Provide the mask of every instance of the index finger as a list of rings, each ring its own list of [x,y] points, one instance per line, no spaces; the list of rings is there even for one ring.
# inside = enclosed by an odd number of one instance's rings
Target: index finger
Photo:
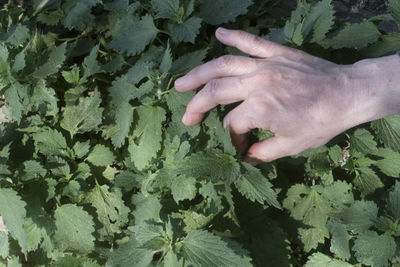
[[[219,27],[216,32],[216,36],[220,42],[226,45],[235,47],[243,52],[252,56],[262,58],[266,58],[279,55],[286,55],[290,54],[293,55],[298,54],[298,50],[281,45],[267,40],[260,37],[241,30],[230,30]]]

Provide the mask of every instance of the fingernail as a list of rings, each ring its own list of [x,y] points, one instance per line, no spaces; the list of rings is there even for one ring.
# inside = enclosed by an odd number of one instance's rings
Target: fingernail
[[[187,116],[187,114],[185,113],[182,119],[182,121],[185,125],[186,124]]]
[[[180,78],[176,80],[174,84],[175,84],[175,87],[180,87],[184,85],[185,83],[184,79],[182,78]]]
[[[220,27],[219,27],[217,31],[219,33],[217,34],[224,35],[228,33],[228,30],[224,28]]]

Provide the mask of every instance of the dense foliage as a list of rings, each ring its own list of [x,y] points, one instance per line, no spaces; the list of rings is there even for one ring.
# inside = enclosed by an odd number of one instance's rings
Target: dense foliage
[[[173,87],[173,81],[204,61],[226,54],[239,54],[237,50],[222,46],[213,35],[218,25],[245,30],[283,44],[298,48],[339,63],[351,63],[363,58],[391,54],[400,49],[400,33],[383,34],[377,26],[383,20],[394,20],[400,23],[400,1],[390,0],[390,14],[351,24],[337,19],[330,0],[325,0],[311,4],[301,1],[295,11],[281,9],[275,0],[34,0],[21,3],[10,1],[0,12],[0,117],[5,119],[0,125],[0,214],[6,227],[0,230],[0,266],[7,266],[261,266],[377,266],[400,265],[400,183],[395,181],[400,175],[400,116],[392,116],[352,129],[330,141],[327,145],[290,157],[255,167],[243,162],[231,143],[229,133],[222,128],[221,119],[233,106],[222,106],[209,113],[201,125],[186,128],[181,122],[186,104],[195,93],[177,93]],[[271,136],[269,131],[256,130],[250,134],[254,141]]]

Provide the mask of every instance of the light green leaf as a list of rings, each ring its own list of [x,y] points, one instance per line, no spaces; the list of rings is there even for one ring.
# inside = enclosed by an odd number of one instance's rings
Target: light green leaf
[[[241,194],[253,202],[256,201],[263,205],[266,201],[270,205],[271,205],[281,210],[281,206],[277,200],[277,193],[273,190],[272,185],[261,173],[258,169],[247,163],[243,162],[242,166],[245,171],[243,172],[235,182],[235,186]]]
[[[364,129],[358,129],[351,135],[350,139],[350,143],[352,147],[358,151],[363,153],[366,154],[374,154],[378,151],[377,147],[377,143],[374,141],[374,137],[373,136],[368,130]]]
[[[335,49],[345,48],[351,48],[360,49],[365,47],[369,44],[376,42],[381,35],[381,34],[375,25],[371,21],[364,20],[363,22],[354,24],[347,24],[336,36],[331,39],[327,39],[324,44]],[[355,35],[358,38],[354,38]]]
[[[104,166],[111,165],[115,161],[115,157],[112,151],[107,147],[103,145],[99,144],[98,146],[97,144],[89,154],[87,158],[87,160],[96,166]]]
[[[79,207],[73,204],[66,204],[57,208],[54,215],[56,228],[54,236],[54,240],[58,248],[62,251],[71,251],[83,253],[90,253],[94,248],[94,243],[95,237],[91,234],[95,231],[92,217],[81,207]]]
[[[100,186],[97,183],[95,187],[91,192],[89,192],[85,200],[88,204],[89,203],[96,208],[97,218],[103,226],[102,228],[98,230],[102,238],[111,237],[117,233],[121,233],[121,228],[128,222],[128,218],[129,208],[126,207],[123,200],[121,191],[117,188],[110,191],[108,186],[104,185]]]
[[[105,266],[108,267],[124,267],[128,266],[143,267],[148,267],[152,261],[153,257],[153,252],[149,250],[145,249],[141,247],[139,242],[132,236],[131,236],[128,242],[122,244],[115,250],[111,253],[109,257]]]
[[[374,163],[384,174],[393,177],[400,177],[400,152],[396,152],[392,150],[389,148],[382,148],[378,151],[377,155],[383,158],[384,159],[379,160]]]
[[[59,131],[52,129],[48,129],[32,134],[33,139],[35,143],[35,148],[44,155],[49,156],[51,155],[66,156],[68,149],[65,137]]]
[[[156,222],[160,222],[160,212],[162,207],[159,199],[153,196],[144,196],[143,194],[137,193],[139,194],[134,195],[132,199],[132,201],[135,206],[136,207],[132,213],[134,215],[136,224],[141,224],[148,220],[152,220]]]
[[[98,126],[102,120],[102,116],[103,108],[100,107],[101,100],[100,93],[95,89],[93,96],[79,99],[79,104],[75,105],[68,105],[64,108],[63,113],[63,118],[61,121],[61,127],[68,131],[72,137],[78,133],[83,133],[88,132],[94,130],[98,130]]]
[[[307,252],[311,251],[312,249],[316,249],[318,246],[318,244],[322,244],[325,242],[325,238],[329,238],[329,233],[325,226],[321,228],[309,228],[307,229],[301,228],[298,230],[300,237],[301,240],[304,245],[304,251]]]
[[[157,153],[161,148],[162,134],[162,124],[166,118],[166,113],[163,108],[159,107],[140,106],[136,110],[138,121],[135,129],[133,133],[133,137],[130,141],[128,150],[130,154],[131,159],[137,168],[141,170],[148,166],[151,160],[156,157]]]
[[[348,263],[337,259],[333,259],[330,257],[319,252],[317,252],[308,257],[308,260],[305,266],[306,267],[351,267],[354,266]]]
[[[28,246],[28,238],[24,229],[24,225],[26,218],[26,212],[25,208],[26,204],[14,190],[4,188],[0,188],[0,216],[2,216],[4,223],[13,239],[17,240],[20,247],[23,253],[27,256]]]
[[[291,187],[287,194],[287,198],[283,202],[283,207],[289,210],[292,217],[298,220],[302,220],[306,224],[320,228],[325,227],[326,222],[328,213],[331,212],[331,206],[328,200],[323,197],[316,189],[312,187],[308,187],[302,184],[298,184]]]
[[[169,42],[168,42],[162,59],[160,65],[160,71],[161,73],[165,73],[169,71],[171,69],[172,63],[172,59],[171,50]]]
[[[195,198],[197,192],[196,185],[196,179],[192,177],[187,177],[180,175],[181,176],[174,177],[172,181],[171,188],[171,192],[175,202],[179,204],[179,201],[186,200],[191,200]]]
[[[223,267],[244,266],[245,264],[240,256],[236,254],[232,249],[228,247],[226,243],[218,237],[206,231],[202,230],[196,230],[189,232],[182,242],[183,244],[183,250],[184,256],[188,263],[192,264],[196,266]]]
[[[361,167],[363,168],[359,168],[355,178],[354,178],[353,182],[356,188],[361,192],[362,196],[365,196],[369,194],[374,192],[376,189],[381,188],[384,186],[381,180],[377,175],[371,168],[367,167]]]
[[[2,231],[0,231],[0,257],[5,258],[8,256],[9,256],[9,245],[8,234]]]
[[[332,216],[344,225],[346,226],[347,230],[350,230],[356,233],[362,233],[368,230],[373,225],[378,213],[378,207],[374,202],[370,201],[365,201],[357,201],[351,206],[342,210],[339,212],[332,215]]]
[[[79,141],[74,144],[73,149],[75,156],[80,159],[84,157],[89,151],[91,146],[90,145],[90,141],[88,140],[85,142],[79,142]]]
[[[347,260],[351,257],[349,245],[349,241],[351,237],[347,231],[346,227],[342,224],[334,222],[330,222],[327,226],[331,234],[331,242],[330,251],[334,254],[338,256],[339,258]]]
[[[396,245],[395,240],[391,236],[387,234],[379,235],[375,232],[371,231],[368,231],[358,236],[354,243],[353,250],[358,261],[364,264],[374,266],[388,266],[388,264],[395,254],[396,249]]]
[[[381,119],[377,120],[371,123],[372,128],[374,129],[377,136],[384,144],[387,147],[391,148],[395,151],[396,151],[400,152],[400,115],[394,115]]]

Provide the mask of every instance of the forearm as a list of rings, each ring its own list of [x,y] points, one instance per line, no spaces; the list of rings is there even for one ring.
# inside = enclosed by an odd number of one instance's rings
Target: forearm
[[[400,57],[396,55],[389,56],[375,59],[368,59],[357,62],[350,67],[348,74],[349,85],[352,90],[354,90],[354,96],[355,114],[357,114],[359,121],[356,123],[362,123],[374,120],[396,114],[400,114]]]

